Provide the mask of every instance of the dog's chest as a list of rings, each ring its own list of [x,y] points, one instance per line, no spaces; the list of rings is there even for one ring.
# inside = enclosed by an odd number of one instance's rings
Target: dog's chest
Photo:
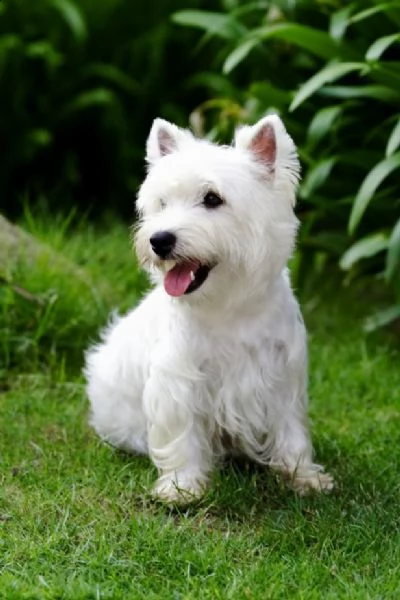
[[[222,410],[234,408],[237,412],[241,412],[241,408],[249,407],[253,404],[268,404],[268,398],[274,394],[277,382],[281,381],[284,373],[286,350],[283,342],[254,331],[253,336],[248,332],[243,336],[211,338],[209,350],[211,355],[203,361],[202,370],[206,375],[207,383],[212,402]]]

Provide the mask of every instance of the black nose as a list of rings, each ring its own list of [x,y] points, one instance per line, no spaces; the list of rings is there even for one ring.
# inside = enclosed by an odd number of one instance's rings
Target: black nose
[[[176,243],[176,236],[172,233],[168,231],[160,231],[153,234],[150,238],[150,242],[153,249],[156,254],[161,258],[165,259],[168,255],[173,249]]]

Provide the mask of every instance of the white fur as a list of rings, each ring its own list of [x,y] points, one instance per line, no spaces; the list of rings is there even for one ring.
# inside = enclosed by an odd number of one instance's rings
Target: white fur
[[[116,446],[131,451],[149,454],[159,471],[155,493],[166,501],[186,501],[201,494],[218,459],[228,451],[240,452],[285,474],[297,491],[331,489],[333,479],[313,462],[307,422],[307,359],[306,334],[298,305],[291,290],[286,265],[293,249],[297,224],[293,210],[299,165],[294,145],[278,116],[267,116],[253,127],[243,127],[235,135],[235,147],[222,147],[194,138],[192,134],[160,119],[155,120],[147,144],[148,174],[139,192],[137,206],[141,217],[136,236],[137,255],[152,276],[155,286],[137,308],[110,324],[100,343],[89,350],[86,356],[87,389],[92,411],[91,422],[101,437]],[[195,258],[214,267],[201,287],[192,293],[175,298],[168,295],[162,286],[165,273],[176,263],[161,259],[153,252],[149,239],[155,232],[170,230],[178,237],[173,260]],[[224,199],[223,205],[213,209],[204,208],[203,197],[211,189]],[[255,148],[260,130],[270,141]]]

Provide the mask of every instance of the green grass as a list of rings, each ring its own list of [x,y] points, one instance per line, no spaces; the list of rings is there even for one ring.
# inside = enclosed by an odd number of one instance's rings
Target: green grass
[[[102,232],[81,224],[72,233],[59,222],[28,221],[28,227],[86,270],[87,279],[67,277],[44,263],[28,271],[21,265],[12,273],[12,281],[43,300],[40,306],[19,295],[13,287],[1,288],[3,299],[0,319],[3,353],[0,436],[0,599],[44,599],[211,599],[398,599],[400,595],[399,477],[400,451],[400,382],[399,353],[393,340],[382,334],[364,338],[360,317],[371,308],[365,304],[366,293],[309,293],[304,300],[304,311],[310,332],[311,406],[312,426],[318,459],[334,474],[338,485],[332,495],[299,498],[269,472],[248,463],[231,463],[215,474],[213,486],[199,506],[173,510],[154,503],[148,493],[156,473],[148,459],[126,456],[99,442],[87,425],[87,407],[80,370],[83,349],[115,305],[124,309],[135,302],[146,281],[137,272],[125,227],[114,223]],[[48,308],[50,286],[54,299]]]

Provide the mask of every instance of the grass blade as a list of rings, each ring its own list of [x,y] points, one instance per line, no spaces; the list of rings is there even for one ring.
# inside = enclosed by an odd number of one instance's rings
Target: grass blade
[[[248,30],[230,15],[221,13],[196,10],[183,10],[177,12],[172,15],[172,21],[180,25],[198,28],[203,30],[209,34],[229,40],[237,40],[238,36],[243,36]]]
[[[366,319],[364,327],[365,331],[372,332],[378,329],[391,323],[400,317],[400,305],[392,305],[382,310],[377,312]]]
[[[277,107],[285,109],[290,99],[290,93],[286,90],[277,87],[268,82],[256,82],[251,85],[249,89],[249,94],[251,98],[256,98],[266,107]]]
[[[391,104],[398,106],[400,99],[400,92],[380,85],[364,85],[362,86],[326,86],[321,90],[321,94],[330,97],[343,99],[354,98],[364,98],[368,99],[372,98]]]
[[[400,266],[400,218],[396,224],[393,230],[389,239],[388,246],[388,250],[386,258],[386,262],[385,277],[387,281],[393,279],[395,275],[398,271]]]
[[[331,38],[329,34],[310,27],[294,23],[280,23],[252,30],[251,36],[261,40],[265,40],[271,38],[277,38],[296,45],[325,60],[331,60],[340,56],[344,58],[354,57],[355,53],[345,44],[339,43]]]
[[[342,111],[342,106],[339,104],[328,107],[322,109],[316,113],[309,126],[307,134],[307,140],[308,144],[314,147],[327,133],[331,128],[334,122]]]
[[[354,3],[344,7],[332,14],[330,22],[329,33],[332,38],[338,41],[342,39],[350,22],[350,16],[354,9],[356,5]]]
[[[83,77],[92,77],[99,78],[107,82],[115,85],[126,92],[134,96],[142,94],[143,92],[142,86],[130,76],[114,65],[103,63],[92,63],[83,69],[82,73]]]
[[[387,157],[393,154],[397,149],[400,145],[400,117],[399,117],[397,122],[390,135],[387,144],[386,151],[386,155]]]
[[[349,221],[348,229],[351,234],[354,232],[360,221],[367,207],[374,195],[377,189],[387,176],[400,167],[400,152],[397,153],[384,159],[380,162],[372,169],[364,180],[355,199]]]
[[[396,8],[400,8],[400,3],[395,1],[395,2],[391,1],[391,2],[382,3],[372,7],[365,9],[354,15],[350,18],[351,23],[357,23],[374,16],[379,13],[384,12],[389,12]]]
[[[382,251],[387,249],[388,241],[386,234],[380,232],[369,235],[354,243],[343,255],[340,261],[340,267],[344,270],[349,270],[358,262],[362,259],[371,257]]]
[[[295,96],[289,108],[290,112],[294,110],[307,99],[326,84],[334,81],[354,71],[360,71],[365,67],[364,63],[356,62],[335,63],[337,62],[329,64],[308,80],[299,90]]]
[[[76,4],[68,0],[51,0],[50,3],[58,12],[71,31],[77,41],[81,42],[85,40],[87,36],[87,26],[83,14]]]
[[[384,36],[376,40],[369,48],[366,54],[366,60],[371,61],[378,60],[385,51],[395,42],[400,40],[400,33],[395,33],[395,34]]]
[[[225,61],[223,65],[223,73],[228,74],[246,58],[253,48],[259,44],[259,40],[252,38],[247,40],[235,48],[228,56]]]
[[[305,179],[300,189],[300,195],[303,199],[307,198],[313,194],[326,180],[329,176],[334,166],[337,161],[337,157],[330,157],[319,162],[310,170],[309,170]]]

